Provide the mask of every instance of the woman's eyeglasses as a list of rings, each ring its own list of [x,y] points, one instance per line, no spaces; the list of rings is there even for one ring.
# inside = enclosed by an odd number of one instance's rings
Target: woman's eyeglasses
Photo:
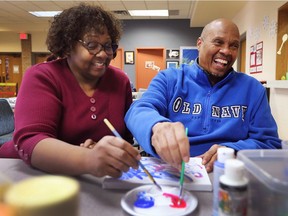
[[[118,44],[106,44],[104,45],[100,43],[96,42],[87,42],[80,40],[78,40],[79,44],[80,42],[82,46],[87,49],[87,50],[91,55],[95,55],[99,53],[102,49],[103,50],[105,51],[107,55],[113,55],[116,51],[118,47]]]

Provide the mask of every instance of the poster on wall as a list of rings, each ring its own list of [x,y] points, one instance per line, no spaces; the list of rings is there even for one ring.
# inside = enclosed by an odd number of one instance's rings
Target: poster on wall
[[[262,73],[263,69],[263,41],[251,46],[250,49],[250,70],[249,68],[250,74],[257,73]]]
[[[8,80],[9,80],[9,59],[7,56],[5,59],[5,79]]]
[[[166,52],[166,59],[173,60],[175,59],[176,60],[180,59],[179,58],[179,53],[180,53],[179,49],[167,49]]]
[[[13,65],[13,73],[15,74],[19,74],[19,65]]]
[[[154,65],[154,61],[145,61],[145,68],[147,68],[152,69]]]
[[[134,64],[134,51],[125,51],[124,54],[125,60],[125,64]]]
[[[186,64],[190,65],[193,64],[193,63],[198,56],[198,50],[196,46],[193,46],[189,47],[191,46],[186,47],[180,46],[180,59],[179,63],[182,64]]]
[[[179,62],[180,61],[167,61],[166,64],[166,68],[178,68]]]

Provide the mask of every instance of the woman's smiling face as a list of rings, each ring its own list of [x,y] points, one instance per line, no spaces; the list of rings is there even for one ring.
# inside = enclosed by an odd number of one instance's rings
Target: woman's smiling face
[[[207,25],[204,29],[201,36],[197,41],[197,45],[199,52],[199,65],[209,74],[213,77],[218,78],[218,79],[224,77],[231,69],[238,55],[238,51],[240,44],[240,38],[239,31],[236,25],[229,21],[224,19],[220,19]]]
[[[90,32],[84,36],[81,40],[79,40],[70,56],[70,62],[72,65],[72,70],[77,73],[84,79],[98,79],[102,77],[110,63],[113,58],[113,52],[112,54],[108,51],[106,49],[111,46],[112,42],[106,28],[103,33],[99,34],[99,33]],[[92,54],[95,49],[98,51],[94,54]],[[97,47],[99,47],[99,52],[98,50]]]

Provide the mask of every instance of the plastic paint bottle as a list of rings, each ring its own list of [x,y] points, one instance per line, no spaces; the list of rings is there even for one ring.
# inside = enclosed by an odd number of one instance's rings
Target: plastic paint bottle
[[[224,174],[224,163],[227,159],[231,159],[235,157],[234,153],[235,151],[234,149],[230,148],[222,147],[224,148],[218,148],[217,153],[217,159],[214,163],[213,172],[213,216],[217,216],[218,214],[218,200],[219,184],[219,180],[220,176]]]
[[[248,179],[244,175],[245,168],[243,162],[237,159],[227,159],[225,162],[225,168],[224,175],[221,176],[219,180],[219,185],[220,185],[219,189],[218,204],[219,202],[218,211],[218,216],[247,216],[248,197],[247,199],[248,193],[247,194],[248,184]]]

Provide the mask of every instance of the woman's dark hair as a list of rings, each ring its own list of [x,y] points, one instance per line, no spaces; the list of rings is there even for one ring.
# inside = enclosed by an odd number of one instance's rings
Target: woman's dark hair
[[[114,15],[114,14],[103,9],[102,7],[90,5],[82,3],[77,6],[72,7],[64,10],[59,14],[55,16],[48,33],[46,41],[47,47],[49,51],[58,57],[63,57],[67,56],[75,45],[78,40],[82,38],[85,34],[91,31],[94,31],[99,33],[103,33],[106,27],[113,43],[117,43],[120,39],[122,32],[122,25],[120,21]]]

